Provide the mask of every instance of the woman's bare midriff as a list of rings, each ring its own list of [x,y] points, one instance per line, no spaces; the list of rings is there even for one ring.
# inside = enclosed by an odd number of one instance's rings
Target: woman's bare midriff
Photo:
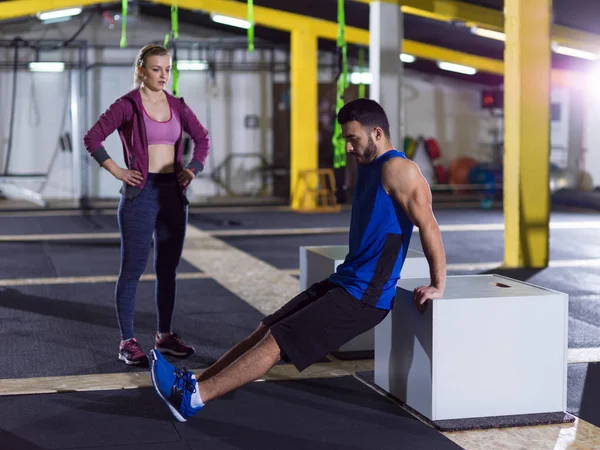
[[[161,144],[148,145],[149,173],[171,173],[175,171],[175,153],[173,145]]]

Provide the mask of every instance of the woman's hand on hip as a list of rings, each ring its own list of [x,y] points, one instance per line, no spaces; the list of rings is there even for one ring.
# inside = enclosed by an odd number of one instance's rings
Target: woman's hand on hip
[[[178,174],[178,180],[181,186],[187,188],[191,182],[195,177],[194,173],[190,170],[185,168]]]
[[[128,184],[128,185],[135,186],[143,181],[143,176],[139,171],[126,169],[118,168],[113,174],[116,178]]]

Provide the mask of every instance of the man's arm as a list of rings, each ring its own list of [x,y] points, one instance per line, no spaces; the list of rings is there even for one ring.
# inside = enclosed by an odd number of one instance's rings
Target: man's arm
[[[382,182],[385,189],[388,193],[404,210],[414,225],[418,227],[423,250],[428,261],[430,270],[431,285],[417,288],[413,300],[421,311],[427,299],[442,297],[446,284],[446,258],[440,231],[438,224],[433,214],[431,192],[427,182],[416,164],[409,160],[398,158],[393,158],[384,165],[382,176]]]

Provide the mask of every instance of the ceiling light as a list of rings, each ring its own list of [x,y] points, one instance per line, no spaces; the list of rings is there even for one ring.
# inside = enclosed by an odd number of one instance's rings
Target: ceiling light
[[[564,46],[557,43],[552,43],[552,50],[556,53],[564,55],[590,60],[594,60],[598,59],[599,55],[594,53],[589,52]]]
[[[177,60],[177,69],[181,71],[185,70],[190,71],[201,71],[208,70],[209,66],[207,61],[199,60]]]
[[[354,85],[363,84],[368,85],[372,84],[373,80],[373,75],[369,72],[353,72],[349,74],[349,80],[351,84],[356,84]]]
[[[33,72],[63,72],[65,66],[64,62],[29,62],[29,70]]]
[[[467,66],[452,63],[444,62],[438,62],[438,67],[443,70],[469,75],[473,75],[477,73],[477,71],[475,68]]]
[[[503,41],[506,39],[505,33],[497,31],[476,27],[475,26],[470,28],[471,33],[483,37]]]
[[[72,8],[52,11],[40,12],[36,13],[39,20],[44,21],[74,16],[79,14],[82,12],[82,8],[78,7],[79,8]]]
[[[246,29],[250,28],[250,22],[245,20],[221,15],[214,14],[216,15],[211,15],[211,18],[214,22],[235,27]]]
[[[400,60],[404,63],[412,63],[417,59],[412,55],[402,53],[400,56]]]

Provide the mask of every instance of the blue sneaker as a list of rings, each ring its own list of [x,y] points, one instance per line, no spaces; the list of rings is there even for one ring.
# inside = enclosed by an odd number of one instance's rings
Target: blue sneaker
[[[168,407],[173,415],[178,421],[183,422],[197,413],[204,406],[194,407],[190,405],[192,394],[196,392],[196,380],[192,377],[193,373],[185,369],[181,370],[171,364],[163,357],[159,351],[151,350],[151,374],[152,382],[156,392]]]

